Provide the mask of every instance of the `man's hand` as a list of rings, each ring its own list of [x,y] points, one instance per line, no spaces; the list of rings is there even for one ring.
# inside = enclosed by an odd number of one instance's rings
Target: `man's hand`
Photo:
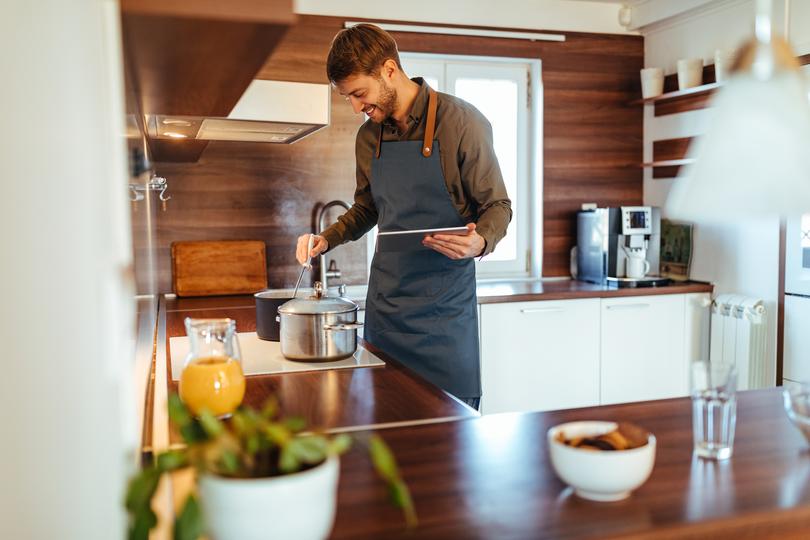
[[[486,244],[484,238],[475,231],[476,226],[473,222],[467,225],[468,232],[464,235],[447,235],[439,234],[428,236],[423,239],[423,245],[443,254],[449,258],[454,259],[461,259],[475,257],[482,253]]]
[[[300,235],[297,241],[296,252],[296,257],[298,261],[302,265],[306,263],[308,259],[307,254],[307,248],[310,236],[310,234]],[[316,257],[328,249],[328,243],[326,239],[319,235],[314,235],[313,247],[309,255],[312,258]]]

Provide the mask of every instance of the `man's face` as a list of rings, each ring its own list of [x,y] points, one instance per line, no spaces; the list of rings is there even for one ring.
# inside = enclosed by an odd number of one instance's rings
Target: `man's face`
[[[394,111],[397,100],[397,91],[381,77],[361,74],[350,76],[335,84],[339,92],[351,105],[355,113],[365,113],[374,123],[381,123],[391,116]]]

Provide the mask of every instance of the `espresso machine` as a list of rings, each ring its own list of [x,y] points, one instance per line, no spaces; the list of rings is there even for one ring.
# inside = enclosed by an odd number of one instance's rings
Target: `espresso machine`
[[[666,285],[670,280],[660,276],[660,247],[661,243],[660,208],[647,206],[627,206],[611,208],[598,208],[594,205],[583,205],[583,210],[577,213],[577,279],[584,281],[616,287],[644,287]]]

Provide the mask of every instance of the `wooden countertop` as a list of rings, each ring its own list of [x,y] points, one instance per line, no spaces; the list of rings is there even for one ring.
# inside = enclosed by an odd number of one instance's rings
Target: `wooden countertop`
[[[401,514],[389,505],[384,486],[375,476],[367,456],[358,447],[342,458],[338,508],[333,538],[616,538],[694,539],[751,538],[807,538],[810,527],[810,453],[807,442],[789,422],[783,410],[780,389],[740,392],[734,456],[726,462],[709,462],[692,457],[691,402],[686,398],[546,413],[494,415],[449,423],[385,430],[380,433],[395,452],[404,478],[409,484],[420,520],[419,528],[410,534],[403,531]],[[630,420],[652,431],[657,437],[656,463],[650,479],[624,502],[598,503],[579,499],[553,474],[547,450],[546,430],[562,421],[585,420]]]
[[[509,280],[480,282],[477,286],[478,304],[528,301],[633,296],[697,293],[713,293],[713,284],[693,281],[675,282],[669,285],[657,287],[615,288],[568,279],[551,279],[524,281]],[[167,309],[172,310],[190,310],[232,307],[244,307],[253,303],[252,295],[199,298],[172,298],[167,301]],[[365,298],[363,294],[363,298],[353,298],[360,306],[362,310],[365,306]],[[351,286],[357,288],[363,286]]]
[[[304,416],[309,426],[334,431],[347,431],[383,425],[397,425],[401,423],[425,422],[478,416],[477,412],[431,384],[369,344],[365,343],[366,348],[385,361],[386,366],[270,375],[248,376],[244,403],[259,409],[270,395],[276,395],[284,415]],[[166,379],[169,391],[177,391],[177,383],[172,381],[169,337],[185,335],[184,317],[208,318],[227,317],[235,319],[238,332],[255,332],[255,307],[253,296],[170,299],[165,304],[166,336],[165,345],[166,357]],[[170,443],[180,442],[177,434],[171,434]]]
[[[700,282],[675,282],[669,285],[657,287],[615,288],[568,279],[562,280],[545,280],[521,282],[517,281],[509,281],[485,283],[481,283],[477,286],[478,304],[546,300],[557,300],[581,298],[592,298],[672,294],[701,293],[710,293],[714,290],[712,284]]]

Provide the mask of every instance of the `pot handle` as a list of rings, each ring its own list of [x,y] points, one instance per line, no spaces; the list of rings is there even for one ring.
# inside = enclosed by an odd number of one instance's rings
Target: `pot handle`
[[[354,330],[363,328],[363,323],[342,323],[338,324],[324,324],[322,329],[329,331],[341,331]]]

